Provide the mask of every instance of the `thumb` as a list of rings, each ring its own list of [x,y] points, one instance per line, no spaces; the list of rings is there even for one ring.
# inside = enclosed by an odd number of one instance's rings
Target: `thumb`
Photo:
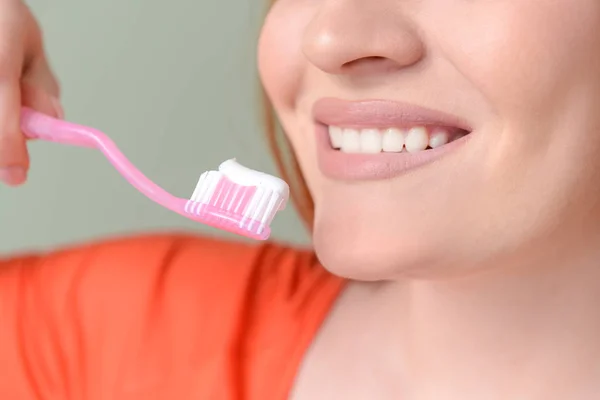
[[[23,105],[56,118],[64,119],[64,111],[59,99],[59,86],[44,57],[39,57],[34,62],[30,63],[24,73],[21,83],[21,100]]]

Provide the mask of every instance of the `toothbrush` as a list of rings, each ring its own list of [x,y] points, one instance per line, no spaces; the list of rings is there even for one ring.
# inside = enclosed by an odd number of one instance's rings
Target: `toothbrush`
[[[103,133],[95,129],[56,119],[25,107],[21,110],[21,128],[26,137],[75,146],[99,149],[124,178],[139,191],[153,201],[172,211],[198,222],[223,230],[258,240],[267,240],[271,232],[270,225],[277,212],[284,209],[289,197],[289,187],[284,181],[276,177],[244,167],[234,159],[223,162],[216,171],[207,171],[202,174],[190,199],[178,198],[167,192],[142,174],[120,151],[111,139]]]

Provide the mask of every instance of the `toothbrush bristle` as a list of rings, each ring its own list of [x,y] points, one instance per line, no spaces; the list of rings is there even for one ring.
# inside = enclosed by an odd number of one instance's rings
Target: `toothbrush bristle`
[[[238,214],[238,213],[242,213],[246,210],[256,191],[256,187],[252,186],[244,186],[238,185],[225,178],[221,178],[217,184],[213,193],[209,201],[210,205]]]
[[[277,186],[270,184],[269,179],[259,180],[245,185],[235,181],[220,171],[210,171],[202,174],[192,196],[185,206],[185,211],[209,222],[213,225],[228,230],[248,235],[265,240],[270,233],[270,224],[278,211],[284,208],[288,192],[279,190]],[[252,170],[247,170],[245,178],[252,177]],[[283,187],[287,189],[285,182]],[[251,171],[249,175],[247,171]]]

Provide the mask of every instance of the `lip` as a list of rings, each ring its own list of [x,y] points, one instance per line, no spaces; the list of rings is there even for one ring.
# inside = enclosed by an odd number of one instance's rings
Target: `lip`
[[[390,179],[437,161],[461,147],[469,140],[472,129],[467,122],[456,116],[406,103],[383,100],[349,101],[331,98],[325,98],[316,102],[313,107],[313,116],[315,124],[318,163],[323,174],[329,178],[339,180],[371,180]],[[391,127],[405,128],[415,126],[436,126],[464,130],[470,134],[437,148],[414,153],[403,152],[397,153],[357,154],[344,153],[331,147],[328,130],[328,126],[338,126],[346,128],[376,128],[383,129]]]

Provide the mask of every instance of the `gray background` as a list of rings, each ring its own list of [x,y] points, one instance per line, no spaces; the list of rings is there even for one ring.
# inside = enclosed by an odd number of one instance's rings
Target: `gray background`
[[[276,172],[263,138],[255,55],[259,26],[266,7],[258,0],[101,0],[28,0],[43,29],[50,60],[62,84],[63,100],[68,120],[96,127],[109,134],[135,165],[162,187],[180,197],[189,197],[201,172],[216,168],[221,161],[235,156],[248,167],[271,173]],[[97,151],[40,142],[30,145],[32,164],[29,182],[21,188],[11,189],[0,186],[0,252],[17,252],[33,249],[45,249],[112,235],[146,231],[188,231],[215,236],[223,233],[190,221],[153,203],[130,186]],[[306,243],[308,238],[291,206],[273,224],[273,238],[285,242]]]

